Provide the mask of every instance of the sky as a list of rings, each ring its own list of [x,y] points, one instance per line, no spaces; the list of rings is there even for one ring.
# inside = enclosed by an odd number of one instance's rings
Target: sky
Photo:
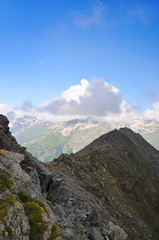
[[[1,89],[0,100],[0,113],[18,116],[29,115],[35,115],[44,119],[66,120],[71,118],[90,117],[103,121],[128,121],[140,117],[159,121],[159,4],[159,0],[82,0],[78,1],[70,0],[0,0],[0,85]]]

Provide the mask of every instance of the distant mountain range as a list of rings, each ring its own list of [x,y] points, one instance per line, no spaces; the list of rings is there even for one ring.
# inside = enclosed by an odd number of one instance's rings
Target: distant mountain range
[[[78,119],[70,121],[57,123],[46,121],[41,121],[33,117],[25,116],[27,117],[17,119],[11,122],[11,131],[14,135],[19,143],[28,148],[26,149],[30,152],[41,161],[47,162],[57,157],[62,153],[74,153],[78,151],[83,148],[95,139],[104,134],[116,128],[118,129],[125,126],[125,124],[111,124],[103,122],[98,122],[91,119]],[[148,121],[141,119],[137,119],[134,124],[127,126],[132,128],[134,131],[138,132],[150,143],[157,149],[159,149],[159,122]]]

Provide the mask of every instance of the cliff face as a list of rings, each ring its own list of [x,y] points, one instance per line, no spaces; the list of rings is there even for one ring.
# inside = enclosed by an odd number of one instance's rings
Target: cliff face
[[[11,151],[23,153],[25,152],[25,149],[24,149],[18,145],[16,139],[12,136],[8,126],[9,122],[7,118],[4,115],[0,114],[0,148],[3,149],[7,149],[5,150]]]
[[[23,170],[21,166],[21,162],[25,161],[26,159],[31,160],[24,148],[20,147],[17,143],[14,137],[12,137],[8,127],[8,121],[6,117],[0,114],[0,183],[0,239],[12,239],[16,240],[21,239],[49,239],[50,235],[54,232],[52,228],[56,222],[56,217],[48,204],[47,200],[42,193],[39,178],[35,169],[28,168],[30,171],[30,175]],[[55,231],[58,233],[58,230]]]
[[[159,239],[158,231],[159,217],[159,178],[158,172],[151,163],[147,161],[132,140],[119,131],[115,131],[103,136],[78,153],[69,155],[63,154],[58,158],[47,164],[43,164],[36,159],[17,143],[15,139],[11,134],[8,127],[8,119],[4,116],[0,114],[0,239],[25,239],[40,240],[44,239],[87,240],[149,239]]]

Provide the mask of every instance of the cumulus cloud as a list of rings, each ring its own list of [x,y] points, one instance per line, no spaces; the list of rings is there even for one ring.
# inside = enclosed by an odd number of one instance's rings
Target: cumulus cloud
[[[25,112],[29,112],[33,110],[34,108],[34,106],[30,100],[27,100],[23,102],[23,104],[18,107],[20,109]]]
[[[128,121],[137,117],[137,111],[131,105],[122,99],[122,95],[120,94],[118,89],[101,79],[94,79],[89,82],[85,79],[82,79],[80,84],[72,86],[58,97],[54,97],[45,103],[41,104],[40,111],[55,117],[56,118],[66,119],[77,118],[90,117],[98,120],[115,121],[113,122],[122,121]]]
[[[147,120],[154,120],[159,122],[159,102],[154,103],[152,104],[153,108],[154,109],[147,109],[147,110],[143,112],[143,117]]]
[[[77,101],[75,102],[80,103],[80,97],[85,96],[89,96],[90,94],[87,89],[89,86],[89,82],[87,80],[83,79],[82,78],[81,82],[82,83],[74,86],[72,86],[67,90],[62,93],[61,97],[67,101],[68,102],[70,102],[72,100]]]
[[[63,121],[70,120],[76,118],[86,118],[88,117],[98,121],[117,122],[122,122],[129,123],[137,118],[138,114],[137,110],[130,104],[124,100],[118,89],[110,84],[106,83],[103,79],[94,79],[89,82],[85,79],[81,80],[80,84],[75,85],[63,92],[57,97],[53,97],[36,108],[30,101],[25,101],[23,104],[16,108],[11,108],[6,105],[0,104],[0,112],[8,116],[12,119],[27,116],[35,116],[39,119],[46,120],[59,121]]]

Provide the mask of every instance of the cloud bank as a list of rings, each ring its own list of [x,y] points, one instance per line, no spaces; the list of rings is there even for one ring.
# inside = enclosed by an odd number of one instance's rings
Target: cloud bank
[[[122,123],[131,124],[134,120],[139,118],[139,113],[136,108],[126,101],[125,101],[117,88],[106,82],[102,78],[98,79],[94,79],[89,82],[85,79],[81,80],[80,84],[70,86],[70,88],[63,92],[57,97],[53,97],[47,101],[38,106],[33,105],[30,101],[26,101],[22,104],[16,108],[12,108],[5,104],[0,104],[0,112],[8,117],[11,122],[16,118],[22,118],[25,116],[34,116],[41,120],[48,120],[56,122],[59,121],[65,121],[80,118],[91,118],[100,122],[104,121],[110,123]],[[157,102],[152,104],[152,109],[148,109],[141,113],[140,112],[140,117],[146,120],[155,121],[159,122],[159,102]]]
[[[102,79],[94,79],[89,82],[85,79],[82,79],[80,84],[72,86],[57,97],[53,97],[39,106],[35,106],[29,101],[24,102],[23,104],[18,107],[14,109],[4,104],[0,104],[0,112],[6,115],[11,119],[22,117],[27,115],[31,116],[35,116],[40,119],[44,120],[59,121],[64,121],[73,119],[78,118],[91,118],[98,121],[117,122],[129,123],[138,117],[138,112],[132,105],[125,101],[117,88],[107,83]]]
[[[143,112],[143,117],[147,120],[153,120],[154,122],[154,120],[158,122],[159,122],[159,102],[154,103],[152,104],[153,108],[154,109],[147,109],[147,110]]]

